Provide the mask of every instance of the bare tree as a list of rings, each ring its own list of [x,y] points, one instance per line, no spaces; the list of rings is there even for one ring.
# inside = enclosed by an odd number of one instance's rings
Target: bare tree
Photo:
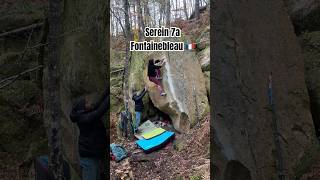
[[[152,23],[153,21],[152,25],[155,27],[157,22],[156,21],[156,8],[155,3],[154,1],[153,10],[153,19]]]
[[[49,24],[49,29],[48,40],[49,44],[48,48],[49,52],[49,58],[47,66],[48,71],[47,80],[48,99],[45,103],[46,114],[50,124],[48,133],[49,157],[49,170],[50,174],[54,180],[58,180],[63,179],[63,161],[62,150],[61,135],[60,131],[61,127],[61,109],[59,81],[59,68],[60,70],[59,49],[58,37],[60,34],[60,11],[61,7],[60,0],[49,0],[49,19],[48,17]]]
[[[191,0],[187,0],[189,1],[189,13],[187,13],[191,15],[189,16],[191,16],[193,12],[192,12],[194,9],[194,3],[193,2],[195,1]]]
[[[170,21],[171,9],[170,0],[166,0],[166,26],[169,27],[170,25]]]
[[[133,22],[132,22],[134,26],[133,26],[135,30],[138,29],[138,25],[137,21],[138,23],[137,16],[137,8],[136,3],[132,3],[133,13],[132,14],[133,18]],[[137,1],[135,0],[134,0],[132,1]]]
[[[199,0],[195,0],[195,18],[198,19],[200,18],[200,13]]]
[[[42,27],[42,31],[41,35],[40,44],[45,44],[47,41],[49,30],[49,23],[47,17],[44,22],[44,26]],[[44,65],[44,59],[45,47],[44,45],[39,47],[39,53],[37,58],[38,64],[39,65]],[[40,89],[44,88],[43,87],[43,70],[42,68],[38,70],[37,75],[37,82]]]
[[[179,18],[178,17],[178,0],[176,0],[175,3],[175,19]]]
[[[151,26],[150,21],[151,23],[150,19],[151,21],[150,17],[151,18],[150,12],[148,4],[148,0],[146,0],[143,2],[144,8],[144,14],[145,18],[144,19],[145,25],[150,26]]]
[[[126,58],[124,64],[123,84],[124,97],[125,103],[128,102],[129,98],[128,89],[128,84],[129,68],[130,62],[129,45],[129,41],[133,40],[132,39],[130,23],[129,18],[129,1],[127,0],[123,0],[123,4],[125,17],[125,27],[126,43]]]
[[[158,23],[160,28],[161,25],[163,25],[164,19],[164,15],[166,11],[166,5],[163,1],[159,1],[159,16],[160,14],[159,23]]]
[[[138,11],[138,17],[139,33],[139,40],[142,40],[143,38],[143,32],[145,28],[144,19],[143,21],[142,12],[141,4],[140,0],[136,0],[137,7]]]
[[[186,19],[188,19],[188,13],[187,9],[186,0],[183,0],[183,5],[184,7],[183,8]]]

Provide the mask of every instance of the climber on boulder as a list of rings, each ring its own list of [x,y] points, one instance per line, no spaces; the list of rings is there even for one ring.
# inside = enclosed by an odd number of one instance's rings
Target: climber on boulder
[[[155,83],[160,91],[160,95],[163,96],[167,94],[164,91],[160,81],[158,80],[160,79],[159,77],[161,73],[160,74],[160,69],[163,65],[165,63],[164,59],[162,60],[158,60],[150,59],[148,63],[148,76],[150,81]]]
[[[146,85],[145,87],[141,93],[139,95],[138,92],[133,92],[132,100],[135,102],[135,114],[136,116],[134,128],[134,133],[136,133],[140,124],[141,117],[144,107],[143,101],[142,100],[147,91]]]
[[[156,73],[156,78],[160,80],[161,78],[162,80],[161,74],[161,70],[159,69],[155,69]],[[160,64],[164,61],[162,60],[163,61],[157,60],[155,60],[155,65],[158,66],[162,66]]]
[[[100,180],[100,165],[102,161],[106,156],[108,146],[107,141],[106,129],[104,125],[103,118],[104,114],[108,111],[109,107],[109,88],[107,88],[100,99],[95,103],[90,103],[88,97],[81,97],[78,102],[74,106],[70,114],[70,118],[72,122],[77,123],[80,133],[78,144],[79,146],[79,151],[82,169],[82,180]]]

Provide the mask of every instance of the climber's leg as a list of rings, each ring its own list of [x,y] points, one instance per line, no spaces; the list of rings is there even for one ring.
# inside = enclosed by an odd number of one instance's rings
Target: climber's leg
[[[161,70],[160,69],[156,69],[156,78],[158,79],[162,79],[161,76]]]
[[[142,112],[138,111],[136,111],[135,127],[134,133],[135,132],[136,133],[140,124],[141,116]]]
[[[160,91],[160,95],[162,96],[167,94],[164,92],[164,91],[160,81],[155,77],[149,77],[149,80],[155,83]]]
[[[97,158],[80,157],[81,161],[82,173],[82,179],[85,180],[100,180],[100,160]]]

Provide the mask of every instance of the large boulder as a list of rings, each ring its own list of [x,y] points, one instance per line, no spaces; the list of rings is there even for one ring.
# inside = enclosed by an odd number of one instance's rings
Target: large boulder
[[[215,26],[214,26],[212,51],[213,55],[213,71],[211,75],[213,86],[211,97],[214,111],[212,125],[214,134],[213,139],[214,152],[212,166],[217,173],[216,178],[228,180],[235,179],[277,179],[278,173],[276,167],[277,162],[283,160],[286,179],[299,179],[301,174],[310,164],[310,160],[315,154],[318,145],[309,106],[309,100],[305,82],[303,61],[300,48],[292,26],[286,12],[282,10],[283,2],[278,0],[260,1],[252,0],[242,1],[238,0],[232,1],[218,0],[216,6]],[[275,145],[272,110],[268,107],[268,79],[271,72],[273,79],[273,93],[278,130],[282,155],[282,159],[277,158],[276,153],[278,149]]]
[[[131,84],[135,83],[139,84],[138,87],[143,88],[142,84],[148,86],[148,94],[154,106],[159,110],[169,115],[172,120],[173,125],[175,129],[181,132],[186,132],[200,120],[209,112],[209,107],[204,76],[201,70],[201,66],[197,60],[194,52],[183,52],[160,52],[144,54],[144,57],[139,59],[134,59],[134,62],[139,64],[139,66],[133,66],[141,70],[136,71],[144,74],[138,73],[139,79],[137,82],[130,81]],[[162,69],[162,82],[164,89],[167,94],[166,96],[160,96],[160,92],[154,83],[150,81],[147,76],[147,68],[148,60],[152,58],[155,59],[160,59],[164,58],[167,62]]]
[[[146,59],[149,54],[150,56],[150,53],[134,52],[132,58],[130,67],[129,84],[129,91],[130,101],[128,102],[129,106],[129,110],[134,114],[134,101],[131,100],[132,96],[132,92],[136,91],[140,91],[141,92],[145,86],[144,78],[143,73],[146,66]],[[149,96],[148,92],[143,98],[143,102],[145,106],[144,110],[142,114],[142,120],[146,120],[147,119],[151,116],[155,115],[155,111],[156,111],[153,107],[152,102],[149,97]],[[135,116],[132,117],[135,119]]]
[[[106,20],[105,14],[108,2],[104,1],[93,2],[91,1],[84,1],[66,0],[64,6],[62,28],[62,34],[66,34],[62,38],[61,50],[60,59],[61,57],[60,82],[61,103],[62,115],[61,125],[62,137],[62,142],[65,155],[71,163],[75,165],[79,162],[78,143],[78,128],[69,118],[70,111],[75,101],[81,96],[85,96],[94,97],[101,96],[103,90],[108,88],[107,75],[108,70],[107,63],[107,43],[106,29],[108,26],[105,20]],[[45,98],[47,98],[46,91],[45,92]],[[99,6],[95,4],[99,2]]]
[[[0,89],[0,122],[1,126],[0,133],[0,168],[15,168],[19,166],[25,172],[25,167],[29,168],[30,164],[34,159],[34,157],[48,152],[48,144],[42,116],[42,106],[41,91],[35,82],[36,71],[34,71],[23,75],[7,86]],[[28,40],[28,36],[31,31],[30,29],[6,35],[1,33],[3,33],[42,21],[44,17],[44,8],[47,4],[47,2],[17,0],[15,1],[2,1],[0,8],[0,34],[3,34],[0,38],[0,80],[20,73],[37,65],[38,48],[30,49],[23,54],[23,59],[21,59],[24,49]],[[32,46],[39,41],[39,36],[41,28],[40,24],[34,29],[28,46]],[[22,176],[26,175],[23,171]]]
[[[38,103],[41,95],[41,91],[34,82],[26,80],[17,80],[16,82],[4,88],[0,89],[0,122],[1,126],[0,131],[0,168],[11,167],[16,167],[24,163],[27,164],[31,162],[36,155],[42,154],[47,152],[47,140],[45,135],[45,131],[43,127],[41,108],[41,104]]]

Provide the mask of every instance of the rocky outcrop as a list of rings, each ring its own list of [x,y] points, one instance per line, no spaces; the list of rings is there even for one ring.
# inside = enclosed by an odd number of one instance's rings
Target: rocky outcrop
[[[304,33],[301,38],[304,55],[305,61],[306,78],[306,82],[310,98],[310,102],[311,110],[318,138],[320,135],[320,31],[316,31],[314,32],[308,33]]]
[[[249,0],[245,2],[241,1],[231,1],[217,0],[216,16],[214,20],[213,43],[212,47],[213,59],[212,77],[213,88],[211,96],[214,111],[212,124],[214,132],[213,141],[214,150],[213,159],[213,166],[218,174],[215,178],[228,180],[241,178],[245,179],[277,179],[276,163],[280,160],[276,157],[276,150],[273,135],[272,113],[268,107],[268,98],[267,94],[268,78],[272,71],[273,81],[273,94],[280,138],[280,142],[286,179],[298,179],[305,167],[309,165],[309,161],[318,145],[312,120],[304,77],[304,67],[300,48],[292,26],[286,12],[281,10],[284,2],[275,0],[267,1],[261,1]]]
[[[202,71],[210,71],[210,46],[208,46],[203,50],[201,51],[197,54],[199,62],[201,66]]]
[[[285,4],[288,10],[288,12],[294,24],[296,33],[300,34],[303,31],[307,30],[309,31],[320,30],[320,1],[316,0],[284,0]]]
[[[201,66],[197,60],[194,52],[158,52],[156,53],[152,53],[144,54],[143,58],[138,59],[134,58],[132,62],[131,69],[135,69],[137,68],[140,70],[132,70],[139,73],[131,73],[131,77],[136,77],[134,82],[132,78],[129,80],[131,89],[135,87],[140,87],[134,90],[142,90],[144,83],[148,88],[148,94],[154,106],[161,111],[169,115],[172,120],[175,129],[181,132],[186,132],[200,120],[209,112],[209,106],[208,102],[204,76],[201,70]],[[154,83],[150,81],[147,76],[147,63],[150,58],[159,59],[164,58],[168,61],[162,69],[162,82],[164,89],[167,94],[166,96],[160,96],[160,92]]]
[[[63,115],[61,120],[62,132],[62,142],[66,157],[74,164],[78,162],[78,128],[69,118],[69,114],[74,101],[81,96],[96,96],[101,95],[103,90],[108,87],[107,80],[107,59],[105,59],[108,47],[107,48],[106,30],[107,26],[105,16],[107,5],[107,1],[99,1],[95,2],[87,1],[80,1],[66,0],[64,4],[62,29],[64,35],[62,39],[61,52],[60,93],[61,91],[61,107]],[[100,4],[98,7],[96,3]]]
[[[4,88],[0,89],[0,122],[1,126],[0,131],[0,168],[11,167],[16,167],[24,164],[28,164],[33,160],[35,155],[43,154],[47,152],[47,141],[43,125],[41,109],[41,104],[39,102],[41,91],[35,83],[27,80],[17,80],[16,82]]]
[[[40,2],[36,0],[25,1],[23,0],[13,0],[15,1],[9,0],[11,1],[2,1],[1,3],[0,14],[0,33],[8,31],[14,29],[19,28],[30,25],[34,23],[37,23],[43,20],[44,14],[45,13],[44,9],[48,7],[48,5],[47,1],[42,1]]]
[[[47,153],[48,146],[42,115],[42,108],[41,91],[36,83],[37,72],[33,71],[25,74],[21,76],[12,83],[7,86],[0,88],[0,122],[1,126],[0,131],[0,169],[5,168],[12,168],[28,166],[29,167],[35,156]],[[24,53],[22,60],[22,53],[28,41],[28,37],[32,28],[10,34],[3,33],[39,22],[43,19],[44,14],[43,7],[47,4],[44,2],[39,2],[18,0],[16,1],[2,1],[0,8],[0,73],[0,79],[2,80],[6,78],[20,73],[28,69],[34,68],[37,64],[37,58],[38,49],[30,49]],[[32,37],[30,37],[29,48],[39,42],[38,41],[41,28],[40,26],[33,30]],[[4,85],[5,83],[0,84]]]

